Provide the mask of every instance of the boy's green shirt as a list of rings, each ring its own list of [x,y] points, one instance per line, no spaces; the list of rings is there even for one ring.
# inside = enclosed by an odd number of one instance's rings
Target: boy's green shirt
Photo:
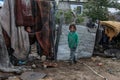
[[[76,32],[69,32],[68,37],[68,42],[69,48],[76,48],[77,47],[79,42],[78,35]]]

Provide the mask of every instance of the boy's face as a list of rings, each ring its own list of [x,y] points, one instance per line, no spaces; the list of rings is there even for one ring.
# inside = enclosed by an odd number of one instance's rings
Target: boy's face
[[[74,32],[75,30],[76,29],[72,26],[70,29],[71,32]]]

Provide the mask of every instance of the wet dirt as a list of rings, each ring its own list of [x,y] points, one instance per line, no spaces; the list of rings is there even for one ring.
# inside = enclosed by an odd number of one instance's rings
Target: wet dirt
[[[70,65],[69,62],[65,61],[59,61],[57,62],[58,66],[59,67],[53,68],[42,68],[40,65],[42,64],[38,64],[36,63],[38,68],[34,69],[34,71],[46,73],[48,77],[50,77],[54,80],[104,80],[104,79],[100,77],[91,71],[88,67],[83,64],[84,63],[90,66],[90,67],[101,75],[108,79],[109,80],[120,80],[120,60],[114,60],[110,58],[94,57],[90,58],[92,59],[82,59],[78,60],[77,64],[74,64]],[[103,65],[99,65],[100,62]]]
[[[98,57],[94,57],[87,59],[79,59],[77,63],[78,64],[69,64],[69,62],[65,61],[57,61],[58,66],[53,68],[54,67],[43,68],[42,66],[42,62],[39,60],[35,60],[26,64],[25,66],[32,66],[30,65],[35,64],[36,66],[37,67],[33,69],[30,71],[43,73],[47,74],[46,78],[50,78],[52,80],[105,80],[94,73],[86,66],[82,63],[88,64],[87,65],[89,66],[99,74],[103,76],[109,80],[120,80],[120,60],[108,58],[99,57],[97,56]],[[19,75],[11,74],[14,76],[21,76]],[[0,73],[1,76],[4,73]]]

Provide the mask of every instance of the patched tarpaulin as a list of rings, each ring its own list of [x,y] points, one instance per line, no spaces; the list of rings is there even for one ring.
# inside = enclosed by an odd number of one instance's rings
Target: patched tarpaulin
[[[25,59],[27,54],[28,54],[29,48],[29,42],[28,33],[25,31],[23,26],[19,27],[17,27],[15,23],[15,19],[14,8],[15,8],[14,3],[15,3],[14,1],[16,0],[5,0],[4,2],[4,6],[2,8],[0,12],[0,22],[2,27],[7,33],[10,39],[11,43],[11,48],[13,48],[15,50],[13,54],[16,58],[21,59]]]
[[[39,10],[38,6],[38,2],[35,0],[16,0],[15,3],[15,13],[16,25],[21,26],[22,25],[23,26],[27,26],[25,27],[29,26],[33,26],[36,27],[37,25],[35,24],[41,24],[40,8]]]
[[[8,52],[6,47],[4,38],[2,32],[1,23],[0,25],[0,71],[7,72],[14,72],[18,71],[18,70],[14,68],[12,64],[10,62]]]
[[[18,27],[16,20],[17,19],[15,13],[16,8],[15,3],[16,0],[6,0],[4,1],[4,5],[3,7],[0,11],[0,52],[1,50],[0,55],[0,69],[2,70],[6,70],[10,72],[10,70],[13,71],[15,71],[15,69],[11,69],[12,66],[12,64],[10,62],[8,53],[5,43],[6,39],[4,42],[5,35],[3,38],[2,28],[4,30],[3,32],[5,31],[10,40],[11,49],[12,47],[15,50],[13,54],[16,58],[21,59],[26,59],[26,57],[29,51],[29,42],[28,33],[25,31],[23,26],[28,27],[30,26],[20,25]],[[51,14],[50,12],[51,6],[50,8],[50,3],[49,1],[45,2],[47,1],[42,1],[36,0],[37,2],[38,8],[40,12],[40,16],[39,20],[41,17],[40,23],[41,21],[40,25],[42,25],[42,26],[41,30],[37,31],[36,34],[39,44],[42,46],[43,52],[45,55],[50,55],[52,49],[51,47],[51,43],[55,43],[51,41],[50,36],[54,34],[51,34],[52,30],[49,28],[53,28],[51,22],[49,21],[51,17],[50,14]],[[29,0],[21,0],[23,1],[27,4],[28,1],[29,3]],[[35,17],[37,15],[31,15]],[[9,67],[10,69],[6,69],[7,66],[7,68]],[[32,27],[35,26],[35,25],[32,25]],[[39,25],[39,21],[38,23],[37,25]],[[24,20],[26,20],[25,18]],[[8,42],[7,44],[9,44]]]
[[[34,29],[38,42],[40,45],[43,51],[43,55],[50,56],[51,56],[53,45],[51,47],[51,43],[53,43],[53,40],[51,39],[50,38],[52,34],[53,30],[52,29],[53,25],[50,23],[51,22],[49,21],[53,19],[49,19],[52,17],[50,16],[54,14],[51,14],[51,10],[52,8],[50,4],[51,4],[51,1],[49,0],[46,1],[42,0],[16,0],[16,12],[15,10],[16,16],[16,25],[24,26],[27,27],[31,26],[32,28],[33,29]]]
[[[41,15],[40,13],[41,17],[42,27],[41,31],[37,32],[36,35],[38,41],[43,49],[43,54],[47,56],[49,56],[51,52],[51,46],[50,42],[51,44],[50,37],[50,33],[51,35],[50,30],[51,30],[50,27],[51,26],[49,22],[51,21],[49,21],[50,19],[50,2],[46,1],[42,1],[38,0],[38,2],[37,0],[40,11]]]

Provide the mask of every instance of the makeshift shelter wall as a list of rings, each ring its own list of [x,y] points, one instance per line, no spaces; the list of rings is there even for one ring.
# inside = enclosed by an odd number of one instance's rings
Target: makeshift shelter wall
[[[2,31],[1,24],[0,26],[0,69],[2,69],[6,67],[7,69],[7,67],[11,67],[10,61],[8,55],[7,48],[6,48],[3,36]]]
[[[2,28],[6,31],[9,36],[11,40],[11,47],[15,50],[14,55],[16,57],[19,59],[25,59],[27,54],[29,50],[29,41],[28,34],[24,29],[24,27],[16,27],[15,22],[14,8],[15,6],[14,7],[15,1],[16,0],[5,0],[4,3],[4,4],[0,12],[0,21]]]
[[[19,70],[14,68],[12,64],[10,62],[8,52],[6,47],[4,38],[2,33],[1,22],[0,25],[0,71],[7,72],[18,72]]]
[[[55,40],[50,38],[52,37],[54,38],[54,32],[53,27],[55,26],[53,22],[54,20],[52,16],[53,15],[55,15],[50,13],[54,12],[54,10],[52,6],[53,5],[54,5],[54,3],[52,0],[53,4],[51,2],[50,0],[45,1],[41,0],[43,1],[39,0],[28,0],[22,1],[24,0],[16,0],[16,16],[15,14],[16,19],[16,23],[17,25],[21,25],[26,27],[30,27],[29,26],[33,29],[34,34],[35,33],[37,40],[40,45],[41,46],[43,55],[45,55],[51,57],[51,56],[53,52],[52,48],[54,48],[54,46],[53,42]],[[28,2],[24,2],[26,1],[27,1]],[[27,5],[28,4],[30,5]]]

